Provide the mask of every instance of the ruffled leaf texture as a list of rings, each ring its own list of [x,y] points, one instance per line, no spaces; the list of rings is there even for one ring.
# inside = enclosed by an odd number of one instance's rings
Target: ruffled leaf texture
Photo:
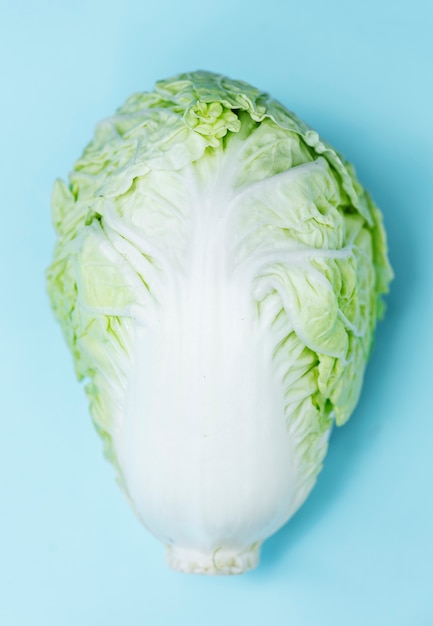
[[[171,307],[170,319],[189,318],[188,342],[204,314],[228,320],[227,310],[249,319],[250,327],[267,338],[272,374],[280,387],[284,405],[284,419],[293,447],[298,475],[297,506],[302,502],[315,480],[325,454],[331,425],[346,423],[358,401],[376,323],[383,311],[382,297],[392,277],[381,214],[357,180],[353,168],[315,132],[275,100],[246,83],[199,70],[156,83],[154,92],[134,94],[112,117],[102,122],[65,183],[57,180],[52,196],[53,219],[58,239],[47,279],[52,306],[74,357],[77,376],[85,381],[93,420],[105,443],[106,453],[122,475],[122,462],[116,449],[116,434],[128,418],[128,385],[137,355],[137,329],[157,327],[162,312]],[[215,342],[224,341],[224,326],[215,336]],[[182,350],[182,341],[174,340],[173,350]],[[168,381],[166,393],[170,394],[175,381]],[[202,333],[213,334],[211,322]]]

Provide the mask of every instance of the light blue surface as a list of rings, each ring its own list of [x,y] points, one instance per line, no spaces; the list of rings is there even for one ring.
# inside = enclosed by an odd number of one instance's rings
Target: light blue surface
[[[348,2],[328,0],[207,3],[190,0],[154,2],[97,0],[18,2],[0,4],[1,96],[0,100],[1,256],[0,359],[1,413],[0,466],[0,623],[4,626],[159,626],[170,625],[413,626],[433,626],[433,368],[432,364],[433,288],[433,96],[431,26],[433,15],[429,0]],[[100,443],[91,425],[83,393],[74,378],[71,360],[47,305],[43,274],[55,242],[48,213],[53,178],[64,177],[91,136],[96,122],[113,111],[133,91],[151,89],[156,79],[197,68],[214,70],[258,85],[295,111],[356,164],[359,176],[383,210],[396,277],[388,303],[388,316],[380,326],[360,405],[347,426],[335,432],[325,468],[310,499],[288,525],[264,545],[261,568],[242,577],[208,578],[176,574],[165,567],[162,547],[139,525],[114,483],[112,470],[102,457]]]

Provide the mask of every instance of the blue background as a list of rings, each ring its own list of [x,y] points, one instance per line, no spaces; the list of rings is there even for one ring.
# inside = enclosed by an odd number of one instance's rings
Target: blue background
[[[223,624],[318,626],[433,626],[433,429],[432,388],[433,149],[432,6],[427,0],[365,0],[356,4],[337,0],[299,2],[268,0],[264,3],[228,0],[216,2],[160,0],[149,5],[137,0],[80,0],[60,2],[17,0],[0,7],[0,127],[1,231],[0,384],[0,623],[5,626],[139,626]],[[387,318],[380,326],[361,401],[349,424],[334,432],[328,458],[315,490],[294,519],[264,545],[260,569],[240,577],[214,578],[181,575],[166,568],[162,548],[138,523],[115,485],[112,469],[102,458],[100,443],[91,425],[83,391],[75,381],[71,359],[47,305],[43,273],[50,260],[54,240],[49,211],[52,181],[65,176],[92,134],[96,122],[113,112],[131,92],[151,89],[155,80],[196,68],[209,69],[251,82],[285,103],[355,163],[360,178],[383,210],[396,277],[389,297]]]

